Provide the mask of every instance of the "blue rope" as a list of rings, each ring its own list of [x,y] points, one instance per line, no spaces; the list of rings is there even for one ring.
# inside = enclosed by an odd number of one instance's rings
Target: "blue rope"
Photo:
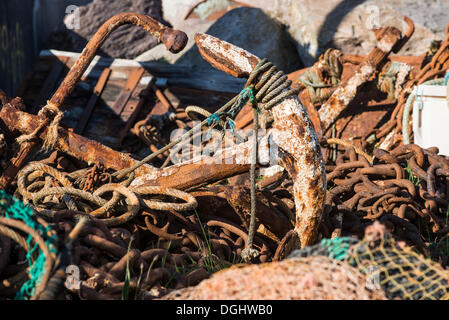
[[[20,220],[24,222],[29,227],[39,232],[39,233],[52,253],[57,253],[56,247],[57,239],[56,235],[50,236],[48,234],[50,227],[44,227],[36,221],[33,210],[15,198],[7,194],[4,190],[0,190],[0,209],[4,214],[6,218]],[[30,249],[26,256],[30,268],[29,273],[30,279],[27,280],[16,294],[14,300],[25,300],[34,295],[36,285],[42,280],[46,259],[44,254],[36,242],[32,247],[32,242],[33,238],[30,234],[27,239],[27,244]],[[32,256],[36,251],[40,252],[37,258],[32,264]]]
[[[232,133],[235,129],[235,123],[233,120],[235,117],[245,105],[246,103],[251,102],[252,105],[257,107],[257,102],[254,94],[254,90],[253,86],[248,86],[241,91],[238,96],[236,101],[227,112],[215,113],[211,114],[207,119],[207,123],[209,126],[213,124],[216,125],[222,118],[224,122],[225,121]],[[260,112],[259,108],[257,112]]]

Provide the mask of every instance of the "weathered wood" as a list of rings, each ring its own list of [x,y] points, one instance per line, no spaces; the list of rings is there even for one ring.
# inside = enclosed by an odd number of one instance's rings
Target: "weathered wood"
[[[66,68],[66,64],[70,58],[67,57],[62,57],[56,60],[53,65],[51,70],[40,91],[40,95],[35,102],[35,106],[40,106],[46,104],[47,100],[49,100],[62,74],[62,73]]]
[[[83,134],[85,128],[91,116],[96,104],[98,99],[102,93],[105,87],[111,73],[111,68],[105,68],[100,77],[94,89],[94,91],[89,101],[84,110],[83,114],[80,119],[75,129],[75,133],[79,134]]]
[[[112,110],[116,113],[114,114],[120,115],[124,109],[130,98],[137,85],[139,84],[140,80],[143,75],[145,71],[142,69],[134,69],[131,73],[128,78],[128,81],[126,85],[123,89],[118,97],[112,107]]]
[[[114,74],[111,79],[121,77],[126,80],[126,73],[120,74],[120,70],[124,68],[143,68],[156,77],[167,78],[167,86],[172,87],[180,87],[204,90],[225,92],[232,93],[239,93],[244,83],[243,79],[236,79],[222,73],[206,71],[199,71],[192,67],[180,65],[173,65],[154,62],[137,62],[132,60],[114,59],[96,56],[92,61],[90,66],[84,72],[83,77],[90,78],[94,78],[98,79],[103,69],[108,67],[114,70]],[[53,50],[40,52],[40,57],[69,57],[72,62],[79,57],[78,53]],[[144,84],[142,80],[141,84]]]

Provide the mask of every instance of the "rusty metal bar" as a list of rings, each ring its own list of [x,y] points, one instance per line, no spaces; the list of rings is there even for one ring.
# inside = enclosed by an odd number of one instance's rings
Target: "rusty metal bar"
[[[380,40],[378,46],[373,49],[368,56],[365,61],[361,64],[352,77],[338,87],[337,88],[329,99],[324,103],[319,111],[321,126],[325,133],[335,121],[340,114],[354,98],[357,92],[357,89],[369,79],[374,73],[380,64],[388,55],[391,51],[393,47],[401,38],[399,30],[395,28],[389,28],[385,33],[386,37]]]
[[[414,29],[413,23],[409,18],[404,18],[409,25],[409,30],[406,36],[402,37],[401,33],[396,27],[389,27],[373,30],[378,41],[377,45],[360,65],[353,76],[339,86],[337,88],[329,99],[322,106],[319,112],[321,127],[324,133],[329,129],[341,113],[354,98],[357,93],[358,88],[363,84],[369,80],[376,70],[385,60],[392,51],[400,49],[412,34]]]
[[[132,71],[128,78],[127,84],[120,93],[113,105],[112,110],[118,115],[120,115],[124,109],[130,98],[133,92],[138,85],[142,76],[143,76],[145,70],[141,68],[137,68]]]
[[[241,164],[230,165],[226,164],[214,164],[218,161],[208,163],[192,163],[176,165],[162,169],[155,168],[149,165],[143,165],[135,171],[136,177],[142,176],[136,179],[136,184],[158,185],[168,187],[175,187],[179,189],[184,189],[195,186],[214,182],[249,171],[249,165]],[[89,164],[95,164],[102,165],[106,168],[117,170],[121,170],[130,167],[138,162],[132,158],[127,154],[121,153],[99,143],[78,135],[71,131],[60,127],[58,137],[55,148]],[[0,112],[0,119],[8,133],[12,135],[23,134],[28,134],[32,132],[41,125],[39,117],[20,111],[10,105],[5,105]],[[15,168],[22,167],[26,158],[23,154],[28,152],[22,151],[16,156],[17,160],[13,162]],[[10,183],[17,172],[13,174],[6,174],[1,179],[9,179],[6,181],[0,180],[0,189]],[[40,132],[40,137],[45,137],[46,131]],[[24,148],[29,148],[28,144],[23,144]],[[179,178],[181,175],[183,178],[181,183]]]
[[[133,24],[141,27],[158,38],[159,43],[163,42],[168,50],[173,53],[178,53],[184,48],[187,43],[187,36],[184,32],[167,27],[156,20],[148,16],[134,13],[122,13],[113,17],[103,24],[86,46],[82,53],[56,92],[51,99],[50,103],[59,108],[73,89],[76,83],[81,77],[95,56],[97,51],[112,32],[122,25],[129,24]]]

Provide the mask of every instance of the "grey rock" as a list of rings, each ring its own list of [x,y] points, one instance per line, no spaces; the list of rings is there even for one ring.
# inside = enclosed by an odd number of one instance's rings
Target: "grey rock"
[[[298,68],[301,64],[297,52],[293,43],[281,24],[267,16],[261,9],[255,8],[248,8],[242,7],[230,11],[225,15],[214,23],[206,32],[208,34],[238,46],[252,53],[261,58],[267,58],[272,62],[280,69],[286,72],[292,71]],[[179,58],[178,63],[184,64],[188,62],[197,67],[202,68],[209,67],[208,63],[202,59],[196,46]]]
[[[144,55],[136,59],[142,61],[145,59],[161,59],[161,54],[166,60],[180,64],[193,66],[200,69],[209,69],[213,68],[207,62],[202,59],[196,46],[193,41],[194,34],[198,32],[204,32],[245,49],[254,54],[262,58],[266,57],[280,69],[289,72],[301,67],[301,62],[297,53],[295,45],[288,34],[286,33],[282,24],[271,18],[259,8],[252,8],[244,7],[231,10],[212,24],[209,22],[199,19],[183,20],[178,23],[172,19],[173,26],[187,32],[188,34],[191,47],[184,50],[182,55],[176,56],[164,53],[157,47]],[[195,22],[195,29],[183,29],[178,27],[178,25]]]
[[[424,53],[433,39],[442,39],[444,35],[444,29],[449,20],[449,0],[424,0],[420,1],[410,0],[319,0],[271,0],[269,6],[265,0],[245,0],[248,4],[264,8],[269,15],[278,19],[287,26],[287,30],[295,40],[298,52],[303,62],[307,65],[311,65],[321,53],[330,47],[340,49],[343,53],[360,54],[367,54],[376,44],[375,38],[371,30],[372,27],[389,26],[396,26],[404,33],[408,30],[403,18],[405,14],[415,22],[415,33],[399,54],[408,55],[419,55]]]
[[[164,23],[162,16],[162,8],[160,0],[122,0],[118,1],[106,0],[95,0],[85,6],[80,7],[80,29],[68,33],[69,42],[64,49],[77,52],[81,52],[87,43],[104,22],[116,14],[127,12],[133,12],[148,15]],[[116,31],[114,31],[101,47],[101,54],[115,58],[120,58],[133,59],[157,45],[157,39],[149,34],[140,27],[128,25],[119,27]],[[65,20],[67,26],[73,19],[72,15],[68,15]]]

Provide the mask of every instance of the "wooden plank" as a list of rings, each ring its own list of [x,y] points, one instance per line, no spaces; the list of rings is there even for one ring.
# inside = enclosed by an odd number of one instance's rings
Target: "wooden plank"
[[[87,78],[98,78],[104,68],[108,67],[114,70],[114,73],[124,67],[142,67],[156,77],[168,79],[167,84],[168,87],[179,87],[203,90],[224,92],[236,94],[241,91],[245,83],[245,79],[238,79],[218,71],[202,70],[198,70],[190,66],[178,65],[174,65],[156,62],[139,62],[131,60],[106,58],[97,56],[95,57],[83,76]],[[41,57],[55,56],[62,57],[68,57],[72,60],[76,60],[80,54],[66,51],[46,50],[40,53]],[[144,85],[143,81],[144,77],[140,83]]]
[[[151,90],[150,89],[153,85],[154,81],[153,80],[145,89],[140,92],[139,97],[140,95],[139,101],[136,106],[132,110],[128,120],[127,119],[125,127],[121,130],[117,141],[118,145],[121,145],[124,139],[135,122],[142,108],[147,101],[151,94]],[[124,112],[128,111],[125,108]]]
[[[75,133],[82,135],[84,131],[90,118],[98,99],[101,95],[105,87],[112,70],[110,68],[106,68],[102,73],[94,89],[94,91],[88,103],[85,108],[81,117],[75,129]]]
[[[128,102],[134,90],[139,83],[145,71],[143,68],[137,68],[139,69],[134,69],[128,79],[128,81],[125,87],[121,92],[119,96],[116,100],[112,108],[115,114],[120,115]]]
[[[60,78],[62,73],[66,67],[66,63],[69,61],[69,57],[62,57],[57,59],[54,64],[40,91],[40,95],[38,97],[35,101],[35,106],[45,105],[47,101],[50,97],[54,90],[57,83]]]

